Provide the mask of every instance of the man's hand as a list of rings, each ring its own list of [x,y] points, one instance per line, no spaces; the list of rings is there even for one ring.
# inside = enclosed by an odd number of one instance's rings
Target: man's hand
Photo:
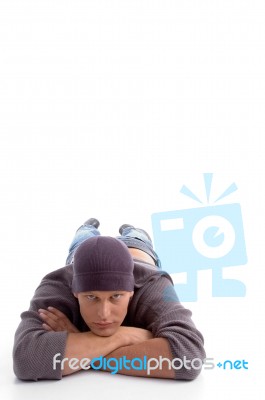
[[[139,328],[134,327],[120,326],[115,334],[119,336],[125,340],[124,346],[125,345],[126,346],[138,344],[153,338],[153,336],[151,332],[145,329]]]
[[[48,309],[47,310],[43,309],[39,309],[38,311],[39,315],[44,322],[42,326],[43,326],[44,330],[57,332],[62,331],[66,331],[69,333],[78,333],[79,331],[66,316],[66,315],[57,309],[53,307],[48,307]]]
[[[144,329],[131,327],[120,326],[114,334],[110,336],[101,336],[97,335],[91,331],[79,333],[69,333],[67,339],[65,353],[65,357],[69,360],[73,358],[80,360],[83,358],[89,358],[90,360],[102,356],[104,357],[116,350],[129,348],[139,344],[151,342],[152,336],[151,332]],[[68,362],[64,363],[63,375],[68,375],[78,371],[76,369],[72,369]],[[78,369],[82,369],[80,365]]]

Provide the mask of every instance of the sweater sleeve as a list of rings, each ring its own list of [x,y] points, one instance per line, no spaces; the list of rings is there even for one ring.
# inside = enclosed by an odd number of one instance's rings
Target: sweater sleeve
[[[196,328],[191,318],[192,313],[182,305],[179,301],[170,276],[166,273],[160,273],[152,277],[146,284],[139,288],[136,294],[136,301],[131,310],[133,314],[131,317],[136,325],[147,329],[151,331],[155,338],[162,337],[167,339],[169,343],[175,368],[175,378],[179,380],[191,380],[195,378],[199,375],[205,355],[203,335]]]
[[[15,335],[13,351],[13,366],[15,375],[20,379],[25,380],[58,379],[62,379],[62,370],[57,366],[62,364],[52,362],[56,356],[59,361],[64,357],[67,336],[67,332],[47,332],[42,326],[43,322],[38,314],[38,309],[53,306],[64,312],[73,323],[75,323],[75,314],[79,315],[78,308],[74,297],[67,283],[60,279],[61,273],[56,276],[51,276],[47,275],[36,290],[33,298],[31,301],[29,310],[21,313],[21,321],[16,331]]]

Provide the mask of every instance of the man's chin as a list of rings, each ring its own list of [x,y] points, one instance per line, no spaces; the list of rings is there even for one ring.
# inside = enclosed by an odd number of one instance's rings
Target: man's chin
[[[117,327],[113,327],[102,329],[97,328],[93,327],[92,329],[90,328],[93,333],[98,336],[106,337],[111,336],[115,334],[118,328]]]

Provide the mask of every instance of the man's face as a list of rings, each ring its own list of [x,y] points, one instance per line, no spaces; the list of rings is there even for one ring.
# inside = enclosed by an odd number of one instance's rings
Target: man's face
[[[82,317],[89,328],[93,333],[99,336],[110,336],[114,334],[122,323],[127,313],[129,301],[133,294],[133,292],[119,291],[90,291],[88,292],[82,292],[74,295],[78,298],[78,300]]]

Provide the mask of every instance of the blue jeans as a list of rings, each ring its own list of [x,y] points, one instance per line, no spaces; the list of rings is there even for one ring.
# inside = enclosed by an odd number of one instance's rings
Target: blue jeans
[[[161,264],[160,260],[158,256],[155,252],[151,241],[143,230],[130,227],[123,229],[122,235],[116,238],[124,242],[128,248],[135,248],[143,251],[152,257],[157,267],[161,268]],[[95,236],[99,236],[100,234],[99,230],[93,226],[84,224],[78,229],[70,246],[68,256],[66,260],[66,265],[73,263],[74,255],[79,245],[87,239]]]

